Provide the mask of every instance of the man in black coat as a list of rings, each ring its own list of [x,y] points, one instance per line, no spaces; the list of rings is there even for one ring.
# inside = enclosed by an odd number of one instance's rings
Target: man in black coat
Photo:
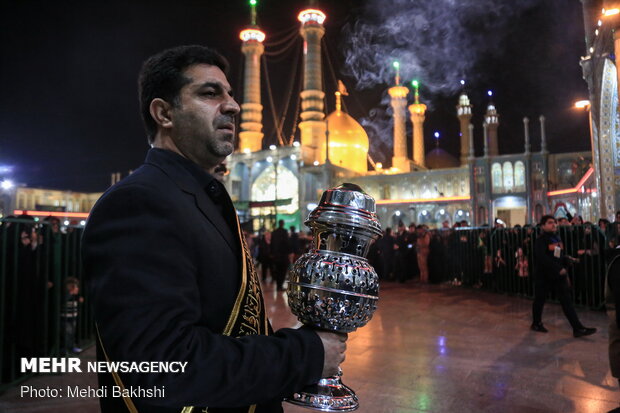
[[[574,337],[590,335],[596,332],[596,328],[588,328],[583,326],[578,317],[572,301],[570,281],[568,275],[567,267],[573,259],[565,255],[563,244],[557,232],[557,223],[554,217],[550,215],[546,215],[541,218],[540,224],[542,231],[535,243],[534,250],[536,269],[534,276],[535,296],[533,304],[533,322],[530,329],[539,332],[548,332],[542,322],[542,314],[547,295],[550,290],[555,291],[564,313],[572,327]]]
[[[234,151],[235,117],[240,109],[233,97],[225,73],[227,62],[217,52],[201,46],[183,46],[164,51],[146,61],[139,76],[141,108],[151,147],[143,165],[128,177],[108,190],[96,204],[89,218],[83,240],[83,256],[98,332],[98,361],[179,362],[187,363],[184,371],[172,373],[99,372],[100,385],[108,387],[108,397],[101,399],[102,412],[198,412],[202,411],[217,412],[282,412],[281,399],[324,377],[334,374],[344,358],[346,335],[304,329],[283,329],[273,333],[267,318],[259,281],[239,226],[232,202],[224,187],[210,172]],[[128,389],[127,397],[112,397],[112,385]]]

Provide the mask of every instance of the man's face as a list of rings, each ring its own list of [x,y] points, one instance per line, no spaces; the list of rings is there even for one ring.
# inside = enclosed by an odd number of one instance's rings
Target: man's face
[[[22,245],[29,245],[31,241],[30,235],[27,232],[23,231],[22,230],[20,237]]]
[[[177,105],[173,107],[171,111],[173,124],[171,134],[174,142],[183,155],[204,168],[211,168],[223,161],[225,157],[231,154],[234,150],[235,123],[234,118],[240,111],[239,106],[232,96],[231,88],[223,72],[218,67],[205,64],[197,64],[189,67],[184,71],[184,75],[192,80],[180,90]]]
[[[542,227],[543,231],[548,232],[556,232],[557,228],[557,224],[555,219],[548,219],[544,224]]]

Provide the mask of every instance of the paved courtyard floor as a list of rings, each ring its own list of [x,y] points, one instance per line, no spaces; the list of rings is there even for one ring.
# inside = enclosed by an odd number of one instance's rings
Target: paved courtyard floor
[[[550,332],[546,334],[529,331],[531,300],[446,285],[429,286],[412,283],[399,284],[386,282],[381,284],[381,297],[378,309],[370,323],[349,336],[347,358],[342,367],[344,372],[343,381],[357,392],[360,399],[359,413],[456,412],[536,413],[551,412],[603,413],[620,406],[620,393],[617,382],[610,376],[607,358],[607,320],[604,313],[578,309],[583,324],[599,328],[597,335],[575,339],[558,305],[547,303],[543,319]],[[68,412],[95,413],[99,411],[96,399],[20,399],[17,386],[0,396],[0,412],[13,413],[47,412],[52,413]],[[297,324],[286,304],[286,295],[267,284],[264,288],[269,313],[275,329]],[[33,377],[25,383],[36,387],[96,384],[96,377],[91,373]],[[285,404],[285,413],[302,413],[310,410]],[[94,359],[94,348],[83,353],[82,358]]]

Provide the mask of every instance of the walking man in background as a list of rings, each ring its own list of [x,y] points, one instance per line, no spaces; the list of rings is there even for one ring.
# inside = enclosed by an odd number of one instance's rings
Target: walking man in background
[[[534,253],[536,261],[535,282],[535,298],[533,304],[533,322],[530,328],[534,331],[548,333],[542,322],[542,314],[547,295],[550,290],[554,290],[562,308],[563,312],[573,329],[573,337],[578,337],[590,335],[596,332],[596,328],[588,328],[583,326],[578,317],[573,304],[571,294],[571,285],[567,268],[574,259],[565,254],[563,244],[557,231],[557,223],[554,217],[550,215],[546,215],[541,218],[540,224],[542,232],[535,242]]]

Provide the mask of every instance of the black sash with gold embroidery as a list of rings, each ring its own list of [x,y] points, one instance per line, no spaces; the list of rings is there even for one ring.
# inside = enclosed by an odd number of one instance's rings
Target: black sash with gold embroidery
[[[254,266],[251,254],[237,218],[237,224],[238,234],[243,253],[242,262],[241,285],[235,303],[224,330],[222,334],[233,337],[240,337],[252,335],[269,335],[269,325],[258,275]],[[202,407],[184,407],[180,413],[197,413],[208,412],[208,408]],[[257,406],[253,405],[248,408],[248,413],[253,413]]]

